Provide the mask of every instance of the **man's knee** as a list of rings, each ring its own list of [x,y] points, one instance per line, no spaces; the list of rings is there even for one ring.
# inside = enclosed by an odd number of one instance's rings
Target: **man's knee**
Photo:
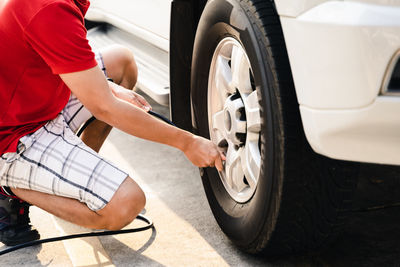
[[[137,72],[136,63],[136,62],[132,51],[126,47],[125,46],[117,45],[115,46],[114,47],[116,60],[118,60],[119,65],[124,67],[128,69],[130,66],[131,68],[134,64]],[[132,71],[135,69],[130,69],[127,71]]]
[[[146,200],[144,194],[137,194],[131,197],[130,202],[121,203],[120,207],[119,207],[113,211],[108,218],[107,222],[106,229],[113,230],[118,230],[124,227],[133,221],[140,212],[144,208]]]
[[[117,191],[114,196],[108,204],[102,210],[98,212],[104,219],[104,228],[111,230],[116,230],[122,228],[134,220],[139,213],[144,208],[146,201],[145,194],[141,189],[132,179],[128,177],[123,183]]]
[[[121,45],[114,45],[101,51],[107,71],[110,77],[117,83],[122,85],[126,87],[133,88],[137,81],[138,71],[136,63],[134,57],[133,52],[129,49]]]
[[[124,67],[124,71],[121,83],[125,83],[126,87],[128,88],[132,88],[136,85],[138,76],[138,70],[134,56],[132,51],[125,47],[121,47],[122,60],[122,64]]]

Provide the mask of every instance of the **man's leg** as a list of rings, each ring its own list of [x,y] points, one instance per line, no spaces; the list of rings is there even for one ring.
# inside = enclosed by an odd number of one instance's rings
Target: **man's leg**
[[[65,220],[84,227],[96,229],[104,229],[115,230],[120,229],[130,223],[139,213],[145,207],[145,195],[138,185],[129,177],[127,177],[110,201],[104,208],[96,212],[89,209],[87,205],[74,199],[58,196],[30,190],[14,188],[12,190],[18,197],[52,214]]]
[[[132,52],[123,46],[115,45],[106,48],[100,51],[103,60],[100,64],[104,63],[104,65],[107,77],[111,78],[115,83],[132,90],[136,84],[138,75],[138,69]],[[112,127],[105,123],[96,119],[91,123],[88,126],[83,132],[81,138],[83,142],[97,152],[99,151],[106,138],[111,131]]]
[[[104,229],[119,229],[132,221],[143,208],[145,204],[145,197],[143,192],[137,184],[123,171],[110,162],[87,147],[73,132],[68,123],[75,125],[74,121],[64,116],[68,115],[77,108],[76,98],[71,98],[62,114],[48,123],[33,134],[21,138],[21,151],[19,155],[14,154],[4,159],[1,177],[3,183],[10,187],[14,194],[22,199],[64,219],[85,227]]]

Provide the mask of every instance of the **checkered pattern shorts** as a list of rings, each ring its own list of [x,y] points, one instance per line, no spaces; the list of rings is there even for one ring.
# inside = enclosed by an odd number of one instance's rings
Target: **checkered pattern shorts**
[[[99,155],[83,143],[75,134],[83,123],[92,117],[91,113],[85,108],[75,96],[71,95],[69,102],[57,117],[35,132],[21,138],[17,153],[6,153],[1,156],[0,163],[0,186],[28,189],[75,199],[85,203],[92,210],[96,211],[102,209],[110,200],[123,181],[127,178],[128,174],[118,168],[113,164]],[[105,71],[102,60],[98,60],[99,66]]]

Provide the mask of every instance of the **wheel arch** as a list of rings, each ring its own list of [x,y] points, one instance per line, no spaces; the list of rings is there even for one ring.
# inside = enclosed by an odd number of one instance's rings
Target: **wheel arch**
[[[170,49],[170,107],[171,117],[173,121],[177,126],[186,130],[193,131],[191,111],[190,89],[190,85],[193,44],[198,23],[202,12],[208,0],[173,0],[171,7]]]

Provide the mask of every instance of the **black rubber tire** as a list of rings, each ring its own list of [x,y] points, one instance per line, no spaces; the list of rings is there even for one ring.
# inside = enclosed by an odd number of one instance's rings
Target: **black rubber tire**
[[[200,20],[195,40],[192,65],[191,88],[194,124],[200,135],[209,138],[207,107],[207,93],[210,64],[216,47],[224,37],[233,37],[241,43],[249,58],[260,100],[262,124],[260,142],[262,163],[257,188],[252,198],[244,204],[235,202],[226,191],[215,169],[207,167],[202,174],[203,185],[212,211],[222,230],[234,243],[247,252],[274,255],[284,254],[317,248],[332,238],[341,228],[346,210],[350,209],[358,171],[358,164],[332,160],[315,154],[309,146],[304,134],[288,58],[279,18],[271,1],[249,0],[210,0],[207,4]]]

